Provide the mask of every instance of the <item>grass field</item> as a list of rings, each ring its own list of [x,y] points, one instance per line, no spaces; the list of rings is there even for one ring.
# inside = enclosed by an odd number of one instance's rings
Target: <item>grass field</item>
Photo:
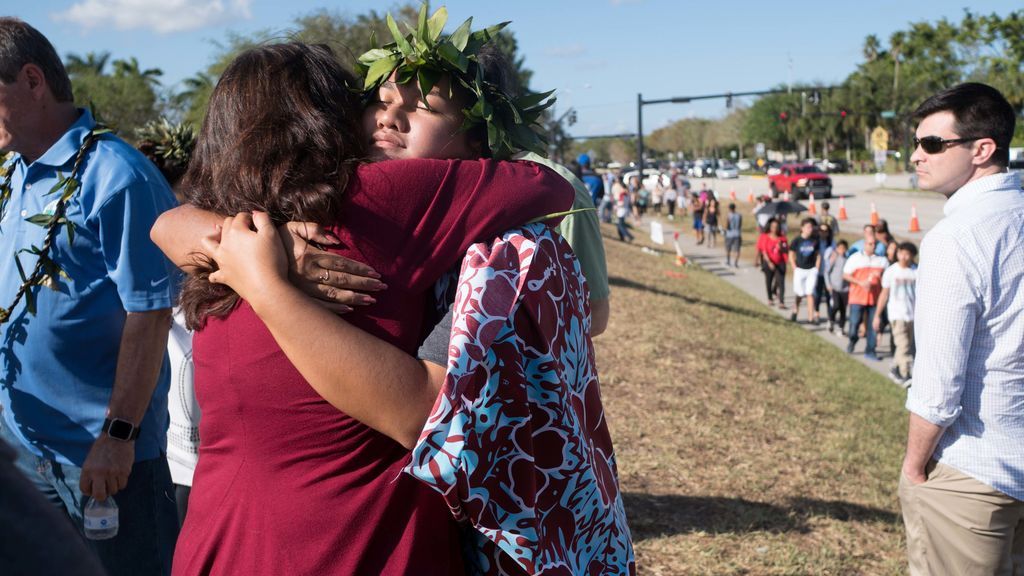
[[[634,538],[640,575],[718,574],[788,574],[883,575],[904,573],[904,541],[896,491],[905,431],[904,392],[816,336],[790,324],[741,291],[698,268],[677,268],[670,254],[651,255],[617,241],[612,226],[604,229],[612,292],[612,321],[606,333],[595,340],[604,400],[615,443],[626,507]]]

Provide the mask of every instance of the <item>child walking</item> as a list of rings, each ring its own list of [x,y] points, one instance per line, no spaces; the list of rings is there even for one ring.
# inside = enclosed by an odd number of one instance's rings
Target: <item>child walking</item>
[[[897,260],[887,268],[882,277],[882,291],[879,297],[879,311],[884,307],[887,311],[895,346],[894,363],[889,373],[889,377],[898,384],[906,388],[911,378],[914,355],[914,314],[917,268],[914,262],[918,249],[912,242],[903,242],[898,245],[896,254]],[[881,319],[877,314],[874,320],[874,327],[877,332],[881,324]]]

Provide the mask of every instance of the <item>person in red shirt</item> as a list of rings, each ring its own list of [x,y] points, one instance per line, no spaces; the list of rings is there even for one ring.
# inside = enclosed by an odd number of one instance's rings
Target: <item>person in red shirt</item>
[[[766,224],[765,231],[759,236],[756,247],[755,266],[760,266],[765,277],[765,282],[769,306],[774,305],[776,296],[779,308],[784,308],[786,263],[789,247],[785,236],[781,234],[781,227],[779,221],[775,218],[770,218]]]
[[[882,289],[881,280],[888,263],[886,258],[875,254],[876,242],[875,238],[865,238],[863,249],[849,257],[843,269],[843,278],[850,283],[849,299],[850,309],[849,342],[847,348],[847,353],[852,353],[858,340],[858,331],[862,318],[865,319],[866,328],[865,335],[866,339],[865,358],[878,360],[876,353],[876,335],[873,325],[878,300]]]

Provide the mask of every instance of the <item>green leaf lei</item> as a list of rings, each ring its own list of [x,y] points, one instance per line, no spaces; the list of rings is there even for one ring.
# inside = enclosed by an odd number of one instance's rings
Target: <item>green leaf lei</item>
[[[58,290],[57,276],[70,281],[69,275],[49,256],[52,246],[58,232],[62,227],[66,232],[69,244],[73,244],[75,232],[75,225],[65,214],[67,203],[81,188],[81,183],[78,179],[81,166],[88,151],[100,136],[112,130],[97,124],[86,136],[76,155],[71,173],[66,177],[58,173],[58,181],[46,195],[60,194],[52,214],[38,214],[25,219],[30,223],[46,228],[46,233],[42,246],[32,246],[15,251],[14,257],[22,283],[17,292],[12,303],[6,308],[0,308],[0,324],[7,322],[19,302],[24,297],[27,309],[33,316],[36,312],[35,294],[31,288],[35,286],[43,286]],[[1,169],[3,182],[0,186],[0,221],[3,220],[12,191],[13,166],[7,165]],[[27,275],[19,257],[22,252],[37,256],[37,261],[31,273]]]
[[[507,159],[519,151],[531,151],[546,157],[545,140],[538,130],[541,113],[555,102],[552,91],[514,98],[484,78],[482,69],[477,62],[477,52],[510,22],[506,22],[481,30],[470,32],[472,18],[468,19],[449,36],[441,37],[448,17],[447,8],[441,7],[428,17],[425,2],[421,7],[416,29],[407,28],[408,33],[403,35],[391,14],[387,14],[387,24],[394,41],[380,48],[371,36],[371,49],[358,58],[357,71],[365,77],[363,94],[372,95],[395,71],[397,84],[416,82],[425,103],[426,96],[446,74],[476,98],[475,104],[462,111],[465,117],[461,130],[467,130],[479,124],[486,125],[489,148],[496,159]]]

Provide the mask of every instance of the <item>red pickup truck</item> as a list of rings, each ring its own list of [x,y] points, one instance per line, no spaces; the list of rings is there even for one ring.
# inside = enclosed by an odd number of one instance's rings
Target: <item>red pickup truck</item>
[[[818,198],[830,198],[832,194],[832,182],[829,176],[823,173],[814,166],[802,164],[785,164],[780,167],[778,174],[769,176],[769,183],[772,197],[776,198],[780,195],[787,192],[795,199],[806,198],[812,193]]]

